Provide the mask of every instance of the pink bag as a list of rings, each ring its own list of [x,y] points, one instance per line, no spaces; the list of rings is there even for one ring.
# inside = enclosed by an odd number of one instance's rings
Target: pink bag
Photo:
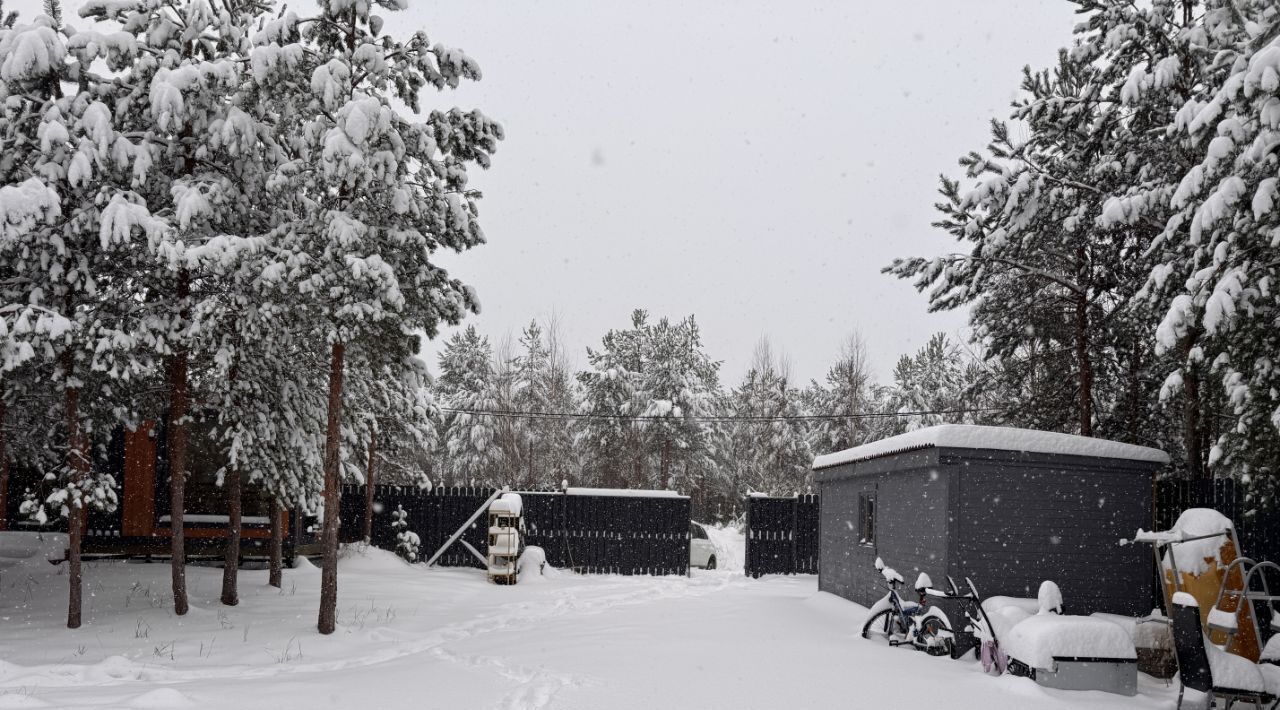
[[[988,673],[994,672],[997,675],[1004,673],[1008,665],[1008,659],[995,641],[987,640],[981,644],[980,658],[984,671]]]

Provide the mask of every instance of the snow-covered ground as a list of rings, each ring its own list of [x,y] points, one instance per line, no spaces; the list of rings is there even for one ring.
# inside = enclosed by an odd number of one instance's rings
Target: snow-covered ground
[[[704,524],[704,528],[707,532],[709,538],[716,550],[717,565],[721,570],[739,573],[743,572],[745,559],[745,538],[740,529],[731,526],[717,527],[712,524]]]
[[[189,567],[191,613],[180,620],[168,610],[168,565],[111,561],[87,565],[86,625],[78,631],[65,630],[65,572],[44,562],[30,534],[0,534],[0,708],[349,708],[532,709],[541,708],[638,710],[651,708],[726,709],[938,707],[992,710],[1035,708],[1172,708],[1175,689],[1143,676],[1138,698],[1043,689],[1026,679],[985,676],[975,661],[955,662],[861,640],[857,634],[865,609],[818,591],[814,576],[747,579],[733,570],[695,571],[692,577],[557,576],[506,587],[490,585],[477,570],[412,568],[386,552],[348,550],[340,565],[340,630],[329,638],[314,632],[320,573],[309,564],[286,572],[283,591],[266,586],[266,571],[248,570],[242,576],[242,605],[232,609],[217,604],[221,570],[210,567]]]

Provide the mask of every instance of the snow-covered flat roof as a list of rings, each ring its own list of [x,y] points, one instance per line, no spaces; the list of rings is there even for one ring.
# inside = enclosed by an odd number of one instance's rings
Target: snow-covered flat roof
[[[815,470],[852,462],[862,461],[916,449],[939,448],[985,449],[1130,460],[1164,464],[1169,462],[1169,455],[1158,449],[1100,439],[1060,433],[1002,427],[970,425],[941,425],[910,432],[845,450],[816,457],[811,468]]]
[[[564,491],[569,495],[598,496],[629,497],[670,498],[682,498],[686,497],[674,491],[664,490],[624,489],[600,488],[586,488],[570,487]]]

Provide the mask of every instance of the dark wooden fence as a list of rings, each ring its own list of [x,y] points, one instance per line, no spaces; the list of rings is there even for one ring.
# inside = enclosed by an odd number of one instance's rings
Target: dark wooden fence
[[[1155,529],[1167,530],[1172,527],[1181,513],[1190,508],[1213,508],[1234,521],[1242,554],[1255,560],[1280,561],[1280,509],[1255,510],[1251,513],[1245,513],[1251,507],[1246,499],[1247,492],[1244,486],[1232,479],[1214,479],[1210,480],[1166,480],[1157,482],[1155,494]]]
[[[690,500],[686,497],[625,495],[594,495],[558,491],[522,492],[525,545],[541,546],[552,566],[590,573],[645,574],[687,574],[689,562]],[[391,527],[391,513],[401,506],[408,514],[409,529],[419,536],[424,557],[433,554],[495,491],[487,488],[439,487],[427,492],[413,487],[375,486],[372,545],[394,551],[395,539]],[[365,505],[364,486],[343,486],[341,498],[341,538],[351,543],[362,536]],[[463,546],[455,544],[436,563],[445,566],[483,566]],[[461,537],[483,554],[487,543],[487,516],[480,516]]]
[[[819,499],[817,495],[807,494],[793,497],[781,498],[750,496],[745,499],[746,518],[744,571],[749,576],[757,578],[765,574],[815,574],[818,570]]]

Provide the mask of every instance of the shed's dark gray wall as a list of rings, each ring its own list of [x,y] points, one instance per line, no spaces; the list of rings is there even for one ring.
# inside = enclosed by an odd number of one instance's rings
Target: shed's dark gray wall
[[[938,465],[937,450],[923,450],[897,456],[893,462],[879,460],[829,471],[818,481],[821,498],[819,588],[867,605],[885,594],[884,580],[874,568],[874,560],[879,555],[890,566],[899,571],[910,586],[922,570],[939,581],[947,570],[950,487],[948,473]],[[876,542],[874,546],[859,544],[859,495],[865,492],[876,492]]]
[[[1050,578],[1061,588],[1067,613],[1082,614],[1097,612],[1136,614],[1149,612],[1152,573],[1149,547],[1119,546],[1121,538],[1131,538],[1139,528],[1151,528],[1153,464],[1116,460],[1022,455],[1009,452],[978,452],[944,457],[951,460],[959,492],[955,508],[956,535],[952,539],[952,575],[970,575],[984,595],[1035,596],[1042,581]]]
[[[1062,588],[1068,613],[1108,612],[1134,614],[1149,610],[1150,562],[1147,549],[1118,545],[1119,540],[1151,525],[1151,477],[1158,465],[1142,462],[998,451],[936,448],[919,450],[817,471],[821,504],[819,588],[867,605],[884,594],[883,581],[872,565],[877,555],[904,575],[909,586],[919,571],[926,571],[939,586],[947,573],[958,580],[971,576],[983,595],[1035,596],[1041,580],[1052,579]],[[858,494],[873,489],[877,492],[877,537],[875,547],[859,545]]]

